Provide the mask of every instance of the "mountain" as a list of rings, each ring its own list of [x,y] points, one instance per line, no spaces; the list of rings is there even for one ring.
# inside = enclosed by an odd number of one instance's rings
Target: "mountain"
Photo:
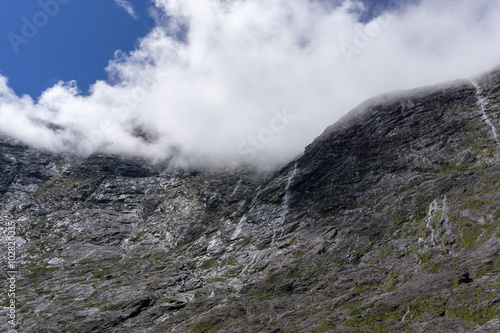
[[[3,137],[0,142],[0,221],[5,236],[8,223],[16,222],[17,248],[16,307],[19,332],[493,332],[500,331],[500,165],[500,145],[497,131],[500,127],[500,69],[469,81],[459,81],[437,86],[393,93],[366,101],[320,135],[299,157],[279,170],[265,172],[246,167],[219,169],[179,169],[168,164],[124,157],[97,155],[84,159],[38,151]],[[1,267],[7,267],[6,236],[1,245]],[[7,269],[1,270],[0,290],[7,290]],[[7,319],[9,300],[5,292],[1,317]],[[0,324],[6,333],[10,327],[5,319]]]

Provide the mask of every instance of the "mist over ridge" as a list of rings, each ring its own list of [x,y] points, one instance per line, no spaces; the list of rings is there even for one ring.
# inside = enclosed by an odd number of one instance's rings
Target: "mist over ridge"
[[[87,155],[98,152],[158,158],[165,158],[175,153],[181,163],[226,163],[232,161],[262,165],[271,165],[289,160],[298,154],[327,127],[366,99],[382,93],[470,77],[497,66],[500,58],[498,17],[500,13],[500,3],[491,0],[467,1],[426,0],[384,13],[365,23],[360,23],[363,7],[357,1],[346,1],[338,6],[307,0],[250,1],[190,0],[156,0],[157,27],[141,41],[138,49],[126,55],[118,51],[107,67],[111,80],[95,82],[88,95],[80,94],[77,82],[61,82],[47,90],[35,101],[30,96],[17,96],[9,87],[7,78],[0,76],[0,133],[17,139],[36,148]]]

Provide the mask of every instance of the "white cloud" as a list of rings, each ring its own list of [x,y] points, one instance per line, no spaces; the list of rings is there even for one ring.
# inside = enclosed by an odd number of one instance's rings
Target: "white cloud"
[[[115,4],[125,10],[131,17],[136,18],[137,18],[135,11],[131,3],[126,0],[114,0]]]
[[[277,111],[285,109],[296,117],[284,127],[277,123],[280,130],[272,130],[273,140],[268,142],[270,131],[266,131],[266,143],[258,142],[256,163],[273,163],[285,161],[296,155],[328,126],[362,101],[376,94],[467,77],[492,69],[500,63],[500,3],[495,0],[468,1],[424,0],[390,17],[390,24],[385,16],[382,29],[372,22],[369,26],[360,26],[349,2],[334,8],[327,8],[323,2],[302,0],[247,1],[197,0],[155,0],[155,5],[170,17],[169,23],[161,23],[143,40],[137,50],[128,55],[119,55],[109,64],[108,71],[120,84],[113,85],[100,81],[93,86],[90,96],[79,96],[74,84],[59,84],[46,91],[36,102],[27,97],[15,96],[4,79],[0,80],[0,132],[13,136],[29,144],[54,150],[87,153],[95,151],[164,157],[176,149],[186,159],[215,162],[234,160],[246,161],[249,157],[250,137],[256,138],[270,127]],[[168,36],[171,31],[187,26],[189,30],[183,42]],[[55,132],[38,125],[40,121],[55,124],[64,128]],[[359,29],[368,31],[372,37],[359,37]],[[142,131],[152,133],[144,140],[141,136]],[[239,149],[244,143],[246,150]]]

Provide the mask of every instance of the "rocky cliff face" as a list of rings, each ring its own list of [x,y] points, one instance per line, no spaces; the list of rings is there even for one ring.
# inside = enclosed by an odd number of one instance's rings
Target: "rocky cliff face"
[[[467,81],[384,96],[365,102],[323,133],[297,159],[274,173],[264,173],[248,168],[217,170],[178,170],[168,165],[115,156],[96,156],[83,160],[36,151],[4,138],[0,143],[0,218],[3,231],[10,220],[17,225],[18,264],[17,299],[19,332],[498,332],[500,328],[500,206],[500,146],[496,130],[500,128],[500,70],[471,82]],[[6,290],[6,244],[2,248],[0,289]],[[1,328],[8,331],[3,307]]]

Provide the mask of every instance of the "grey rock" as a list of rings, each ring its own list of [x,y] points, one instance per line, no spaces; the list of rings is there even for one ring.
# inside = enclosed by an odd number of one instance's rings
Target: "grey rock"
[[[467,80],[380,96],[365,102],[329,128],[305,149],[303,154],[280,169],[266,172],[243,166],[224,169],[179,169],[169,164],[125,157],[96,155],[85,159],[34,150],[3,136],[0,140],[0,227],[5,237],[7,222],[16,221],[19,277],[17,295],[19,332],[452,332],[495,332],[499,330],[500,255],[500,210],[498,206],[500,187],[500,149],[493,132],[500,127],[500,72],[494,71],[476,79],[479,89]],[[1,238],[0,264],[6,268],[6,237]],[[1,270],[0,290],[6,290],[5,270]],[[1,322],[0,330],[10,327]]]

